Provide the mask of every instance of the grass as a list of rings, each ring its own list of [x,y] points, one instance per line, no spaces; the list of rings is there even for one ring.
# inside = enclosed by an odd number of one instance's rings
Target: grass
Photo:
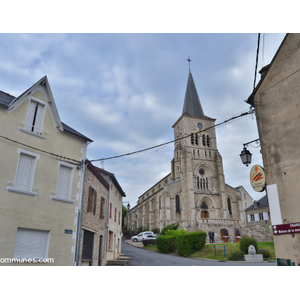
[[[217,248],[216,255],[215,257],[214,244],[206,244],[204,248],[200,251],[194,253],[189,257],[200,258],[212,259],[221,260],[225,260],[227,261],[231,253],[235,252],[239,252],[239,243],[221,243],[219,244],[215,244],[215,245],[224,246],[225,244],[225,258],[224,256],[224,252],[223,248]],[[275,260],[276,258],[275,254],[274,243],[272,242],[259,242],[258,245],[258,249],[265,249],[269,251],[270,253],[270,260]],[[150,250],[154,251],[157,251],[157,246],[155,245],[150,245],[142,248]]]

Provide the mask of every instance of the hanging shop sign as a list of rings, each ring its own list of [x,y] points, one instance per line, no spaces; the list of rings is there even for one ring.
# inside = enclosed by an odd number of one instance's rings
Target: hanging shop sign
[[[254,165],[251,170],[250,173],[250,181],[252,186],[254,190],[258,192],[262,192],[265,190],[266,186],[265,174],[264,170],[261,166],[257,165]]]

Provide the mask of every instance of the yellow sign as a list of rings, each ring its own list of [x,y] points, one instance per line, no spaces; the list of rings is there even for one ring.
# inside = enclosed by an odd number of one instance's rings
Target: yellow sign
[[[252,186],[255,191],[260,192],[264,191],[266,186],[265,174],[264,170],[261,166],[257,165],[256,165],[254,166],[253,166],[250,172],[250,181]]]

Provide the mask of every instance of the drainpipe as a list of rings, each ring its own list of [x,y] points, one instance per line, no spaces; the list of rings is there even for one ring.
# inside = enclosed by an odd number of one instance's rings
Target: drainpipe
[[[82,191],[81,201],[78,213],[77,232],[75,256],[76,266],[79,266],[80,250],[81,240],[82,236],[82,232],[81,227],[82,229],[83,215],[84,198],[85,190],[86,176],[87,170],[87,166],[88,160],[86,159],[83,164],[83,170],[84,174],[83,178]]]
[[[107,214],[106,231],[106,261],[107,259],[108,245],[108,241],[109,225],[109,215],[110,199],[110,195],[111,183],[111,179],[109,176],[109,183],[108,181],[109,186],[108,193],[107,210]]]

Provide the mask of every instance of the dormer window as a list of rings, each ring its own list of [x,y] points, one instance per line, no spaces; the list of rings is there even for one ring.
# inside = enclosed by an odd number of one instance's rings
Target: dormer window
[[[35,133],[40,134],[42,133],[42,127],[43,123],[44,111],[45,106],[38,102],[31,100],[29,109],[27,119],[25,126],[26,129],[30,131]]]
[[[44,104],[38,101],[31,99],[28,112],[27,117],[24,128],[20,128],[21,131],[33,134],[33,135],[38,136],[44,138],[46,138],[41,135],[47,131],[42,130],[43,125],[45,106]]]

